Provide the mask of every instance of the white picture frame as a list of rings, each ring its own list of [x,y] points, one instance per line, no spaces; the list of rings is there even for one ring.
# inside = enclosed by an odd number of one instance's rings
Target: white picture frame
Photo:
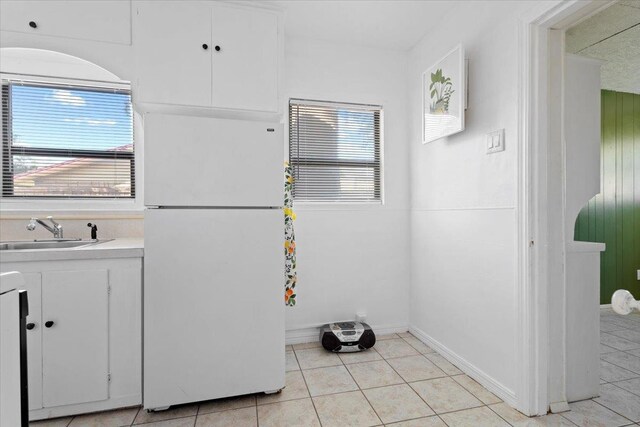
[[[466,87],[466,74],[465,55],[463,46],[459,44],[429,68],[422,75],[422,143],[424,144],[461,132],[465,129]]]

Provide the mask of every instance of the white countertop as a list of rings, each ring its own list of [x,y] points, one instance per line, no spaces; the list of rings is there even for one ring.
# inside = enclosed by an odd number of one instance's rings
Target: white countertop
[[[140,258],[144,256],[144,240],[141,238],[118,238],[113,240],[89,244],[85,246],[70,248],[40,249],[16,250],[4,250],[0,252],[0,259],[1,263],[40,261],[65,260],[103,259],[108,258]]]

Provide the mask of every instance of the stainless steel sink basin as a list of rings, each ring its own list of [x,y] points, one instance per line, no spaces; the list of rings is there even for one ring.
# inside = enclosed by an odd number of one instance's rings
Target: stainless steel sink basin
[[[46,240],[22,241],[0,242],[0,251],[5,250],[20,250],[49,249],[72,248],[97,244],[112,240],[90,240],[68,239],[58,239],[56,240]]]

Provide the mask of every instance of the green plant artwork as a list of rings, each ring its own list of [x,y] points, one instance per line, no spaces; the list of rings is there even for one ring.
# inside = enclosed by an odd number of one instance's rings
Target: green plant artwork
[[[449,104],[451,96],[454,92],[451,78],[444,75],[440,67],[435,73],[431,73],[431,82],[429,88],[431,101],[430,110],[431,114],[448,114],[449,110]]]

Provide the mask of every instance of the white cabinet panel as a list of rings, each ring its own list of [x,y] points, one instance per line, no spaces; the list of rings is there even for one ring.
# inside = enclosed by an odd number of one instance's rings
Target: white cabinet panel
[[[27,291],[29,315],[27,317],[27,354],[29,402],[29,410],[43,408],[42,397],[42,330],[44,327],[41,320],[41,273],[23,273],[25,283],[23,289]]]
[[[136,19],[134,29],[134,47],[136,51],[137,67],[139,77],[137,91],[134,96],[138,102],[200,106],[211,106],[211,37],[210,8],[206,3],[195,1],[140,1],[135,3]],[[207,44],[207,49],[202,48]]]
[[[216,3],[213,7],[212,20],[212,40],[214,47],[219,46],[221,50],[214,49],[212,53],[213,59],[212,100],[213,106],[223,108],[277,112],[278,108],[278,17],[275,13],[259,9],[254,9]]]
[[[281,206],[283,202],[283,168],[284,150],[282,125],[276,122],[247,121],[158,114],[146,114],[145,119],[145,204],[153,206],[216,206],[220,207],[247,206]]]
[[[17,0],[1,0],[0,5],[0,29],[4,31],[22,32],[31,34],[127,44],[131,44],[131,3],[127,0],[94,0],[90,1],[50,0]],[[30,22],[35,23],[36,28],[31,27]]]
[[[80,271],[51,271],[42,273],[42,298],[43,302],[42,319],[45,326],[42,331],[43,351],[43,405],[48,407],[103,400],[108,399],[108,336],[109,332],[108,315],[108,270],[82,270]],[[53,326],[47,327],[47,322],[53,322]]]
[[[144,349],[144,408],[155,408],[168,405],[278,389],[284,385],[283,215],[281,209],[150,209],[145,212]]]

